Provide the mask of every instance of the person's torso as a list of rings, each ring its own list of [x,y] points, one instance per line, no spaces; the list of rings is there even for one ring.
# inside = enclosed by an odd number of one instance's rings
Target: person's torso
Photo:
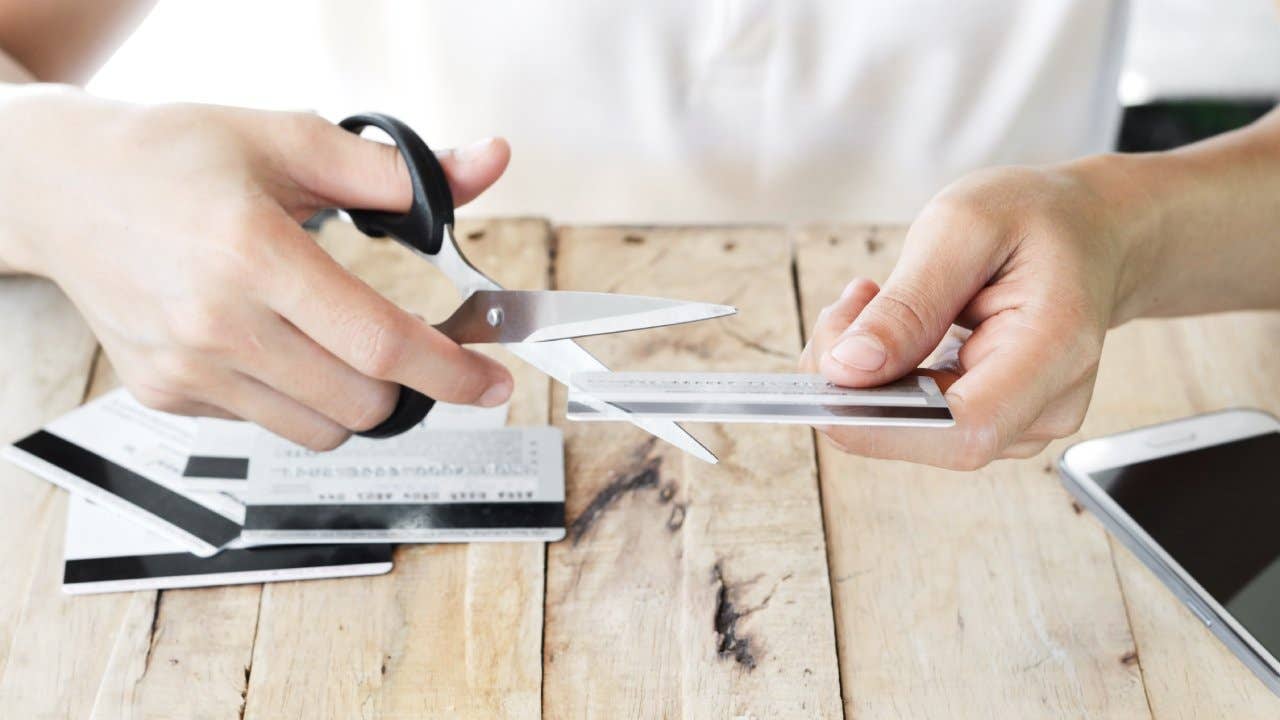
[[[993,164],[1053,162],[1111,147],[1119,112],[1116,94],[1126,11],[1124,0],[909,0],[904,2],[767,0],[620,3],[548,2],[379,2],[328,4],[325,18],[344,104],[396,113],[416,126],[431,145],[446,146],[494,134],[510,138],[514,157],[506,178],[474,204],[476,213],[541,215],[572,222],[729,222],[839,220],[908,220],[933,193],[966,171]]]

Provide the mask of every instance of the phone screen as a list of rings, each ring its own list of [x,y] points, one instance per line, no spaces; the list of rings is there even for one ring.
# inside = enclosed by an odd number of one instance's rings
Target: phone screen
[[[1092,473],[1093,479],[1184,569],[1274,656],[1280,658],[1280,432],[1274,432]]]

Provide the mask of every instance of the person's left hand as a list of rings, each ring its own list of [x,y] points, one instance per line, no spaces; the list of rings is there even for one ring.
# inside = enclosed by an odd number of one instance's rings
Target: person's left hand
[[[834,303],[822,311],[801,360],[802,368],[843,386],[866,387],[890,382],[914,369],[937,348],[935,370],[957,422],[953,428],[835,427],[820,428],[840,449],[861,455],[908,460],[957,469],[976,469],[998,458],[1035,456],[1052,440],[1076,432],[1088,407],[1106,329],[1123,319],[1124,286],[1130,273],[1120,217],[1088,182],[1088,173],[1066,168],[997,168],[972,174],[939,193],[910,227],[901,258],[883,288],[868,279],[854,279]]]

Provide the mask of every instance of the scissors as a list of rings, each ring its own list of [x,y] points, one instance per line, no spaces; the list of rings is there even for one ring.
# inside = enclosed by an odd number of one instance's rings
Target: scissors
[[[412,187],[412,205],[405,214],[349,208],[346,212],[360,232],[373,237],[390,237],[442,271],[454,284],[465,299],[450,317],[434,327],[457,343],[500,343],[523,360],[569,387],[574,372],[607,371],[607,367],[571,338],[693,322],[736,313],[732,306],[607,293],[542,290],[535,291],[505,290],[468,262],[453,238],[453,199],[442,166],[423,140],[403,122],[386,114],[370,113],[345,118],[339,126],[357,135],[370,126],[384,131],[395,144],[407,165]],[[603,414],[625,420],[709,463],[717,462],[715,456],[675,422],[632,418],[623,410],[587,395],[583,402]],[[413,389],[401,386],[396,406],[386,421],[359,435],[376,438],[393,437],[421,423],[433,406],[434,400]]]

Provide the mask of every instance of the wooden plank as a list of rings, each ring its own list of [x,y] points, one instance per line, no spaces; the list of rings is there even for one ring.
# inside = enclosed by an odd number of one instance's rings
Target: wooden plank
[[[120,608],[117,600],[70,604],[60,592],[62,538],[66,497],[61,490],[7,463],[0,463],[0,505],[9,513],[0,530],[0,643],[0,703],[10,717],[85,716],[93,699],[94,679],[100,675],[106,652],[95,652],[95,643],[109,640]],[[81,403],[97,343],[72,305],[53,284],[35,278],[11,277],[0,279],[0,335],[5,339],[0,354],[0,442],[8,443]]]
[[[957,473],[921,466],[848,456],[822,441],[818,454],[834,594],[846,714],[856,718],[1057,717],[1145,717],[1149,714],[1123,602],[1104,533],[1087,518],[1076,514],[1050,463],[1063,444],[1032,460],[997,463],[977,473]],[[810,227],[798,232],[797,255],[801,300],[807,329],[855,274],[884,281],[901,247],[902,229]]]
[[[1094,404],[1083,430],[1085,436],[1094,437],[1134,427],[1227,407],[1256,406],[1280,415],[1280,386],[1275,379],[1280,370],[1276,349],[1280,344],[1280,312],[1231,314],[1169,321],[1135,322],[1114,332],[1108,342]],[[1159,720],[1179,718],[1280,718],[1280,700],[1249,672],[1146,567],[1118,542],[1112,542],[1116,564],[1122,581],[1152,711]]]
[[[261,585],[132,593],[95,700],[92,718],[240,718],[243,707],[248,665],[252,650]]]
[[[831,609],[811,436],[807,429],[740,425],[702,426],[695,431],[723,461],[719,466],[705,465],[625,424],[563,422],[564,391],[556,386],[554,411],[567,440],[569,540],[548,547],[543,710],[547,717],[837,717],[841,714]],[[795,366],[801,340],[792,285],[790,247],[784,234],[774,230],[566,228],[558,232],[556,283],[561,288],[666,295],[737,305],[742,312],[733,319],[588,339],[583,343],[614,369],[788,370]]]
[[[260,585],[131,593],[118,596],[124,605],[117,632],[104,638],[110,641],[109,657],[97,689],[91,716],[94,720],[121,718],[197,718],[204,720],[241,717],[258,608]],[[88,395],[92,398],[120,385],[108,360],[100,355]]]
[[[305,717],[419,717],[423,716],[526,717],[537,714],[541,683],[540,655],[544,546],[536,543],[496,544],[405,546],[397,551],[393,573],[384,577],[270,585],[264,588],[245,713],[246,718]],[[359,276],[405,307],[436,321],[445,316],[459,300],[451,285],[434,270],[392,242],[367,239],[343,223],[329,223],[321,234],[325,246]],[[477,265],[511,288],[537,289],[547,286],[550,245],[549,226],[536,219],[459,224],[458,237],[464,251]],[[510,417],[513,424],[545,424],[548,414],[548,378],[498,349],[493,352],[511,367],[518,383]]]

